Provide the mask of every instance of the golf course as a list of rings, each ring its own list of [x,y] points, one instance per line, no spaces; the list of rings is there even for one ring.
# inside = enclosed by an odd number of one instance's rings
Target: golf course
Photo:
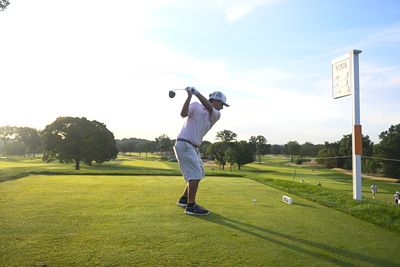
[[[400,184],[383,182],[377,182],[379,189],[376,199],[372,199],[369,189],[371,181],[363,178],[363,202],[357,203],[352,198],[351,176],[316,166],[292,166],[285,157],[264,157],[262,162],[249,164],[238,170],[221,170],[211,162],[205,164],[207,175],[198,194],[198,202],[212,212],[209,216],[188,216],[175,204],[185,186],[176,162],[161,161],[158,156],[119,155],[118,159],[101,165],[83,166],[80,171],[74,171],[73,164],[45,163],[39,158],[0,158],[0,266],[181,266],[185,265],[204,266],[398,266],[400,259],[398,240],[400,236],[400,209],[392,203],[392,193],[400,188]],[[291,197],[294,202],[290,205],[282,201],[283,194]]]

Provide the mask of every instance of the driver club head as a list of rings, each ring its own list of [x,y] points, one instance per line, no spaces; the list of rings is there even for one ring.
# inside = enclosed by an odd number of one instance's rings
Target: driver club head
[[[169,90],[169,96],[170,98],[174,98],[176,94],[175,92],[171,90],[170,92]]]

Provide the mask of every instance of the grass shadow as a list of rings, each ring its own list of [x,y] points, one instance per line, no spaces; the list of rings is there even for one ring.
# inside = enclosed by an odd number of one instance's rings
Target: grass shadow
[[[295,202],[294,201],[292,205],[301,206],[311,208],[316,208],[314,206],[302,203]]]
[[[284,248],[289,249],[298,253],[302,253],[329,263],[342,266],[357,266],[349,260],[355,260],[370,264],[374,264],[380,266],[398,266],[398,264],[385,259],[380,259],[345,249],[335,247],[322,243],[316,242],[267,229],[258,226],[232,219],[216,213],[213,213],[209,216],[200,216],[195,218],[197,218],[223,226],[255,237],[275,244]],[[339,258],[348,258],[348,262]],[[331,254],[335,254],[332,256],[328,256]]]
[[[0,183],[8,181],[15,180],[19,179],[24,178],[30,175],[30,173],[21,172],[23,173],[19,173],[15,175],[7,176],[3,176],[5,177],[0,176]]]

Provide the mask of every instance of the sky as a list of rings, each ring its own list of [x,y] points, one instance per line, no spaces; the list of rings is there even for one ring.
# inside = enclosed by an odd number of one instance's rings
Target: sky
[[[237,134],[237,139],[248,141],[251,136],[263,135],[269,144],[285,144],[290,141],[319,143],[339,141],[343,136],[352,132],[353,95],[333,100],[332,93],[332,61],[354,49],[363,50],[359,56],[360,74],[360,119],[364,135],[368,135],[373,142],[379,143],[379,134],[400,122],[400,1],[394,0],[373,1],[369,0],[202,0],[107,1],[101,0],[68,1],[54,0],[9,0],[9,6],[0,13],[0,126],[8,125],[43,129],[60,116],[84,117],[104,123],[117,139],[136,137],[152,140],[163,134],[175,139],[183,124],[180,112],[187,95],[181,90],[172,100],[168,96],[168,90],[193,86],[205,96],[216,90],[224,93],[230,106],[223,109],[221,118],[203,139],[214,142],[217,131],[229,130]]]

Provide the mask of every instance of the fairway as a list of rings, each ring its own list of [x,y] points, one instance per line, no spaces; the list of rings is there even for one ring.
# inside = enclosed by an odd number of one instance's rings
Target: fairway
[[[171,176],[61,176],[32,175],[27,178],[0,183],[0,225],[0,266],[33,266],[43,264],[50,266],[109,266],[160,265],[179,266],[183,265],[256,266],[331,266],[336,265],[359,266],[395,266],[400,260],[397,234],[339,212],[294,196],[295,205],[287,205],[281,201],[283,192],[245,178],[207,177],[202,184],[198,196],[198,202],[211,210],[212,216],[192,217],[183,214],[183,210],[175,204],[182,191],[184,183],[181,177]],[[251,203],[254,196],[256,203]]]

